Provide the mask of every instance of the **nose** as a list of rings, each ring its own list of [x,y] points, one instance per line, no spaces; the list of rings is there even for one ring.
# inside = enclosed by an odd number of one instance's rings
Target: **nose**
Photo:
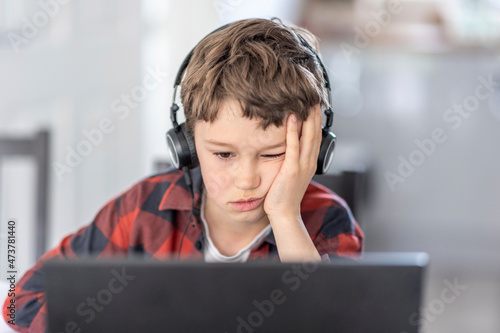
[[[244,161],[240,163],[234,171],[235,172],[234,179],[234,183],[236,187],[242,190],[249,190],[257,188],[260,185],[261,181],[260,173],[256,164],[249,161]]]

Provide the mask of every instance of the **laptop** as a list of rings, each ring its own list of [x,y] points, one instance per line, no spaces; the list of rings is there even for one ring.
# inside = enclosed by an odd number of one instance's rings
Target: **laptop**
[[[69,260],[51,260],[44,265],[49,332],[106,332],[190,332],[250,333],[259,332],[322,332],[360,333],[364,332],[409,333],[418,332],[419,312],[421,302],[423,275],[429,258],[425,253],[368,253],[360,260],[333,258],[331,263],[281,263],[261,261],[238,264],[225,264],[194,262],[168,262],[133,259]]]

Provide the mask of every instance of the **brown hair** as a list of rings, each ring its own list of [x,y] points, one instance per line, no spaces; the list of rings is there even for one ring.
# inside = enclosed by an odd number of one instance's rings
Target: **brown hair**
[[[313,52],[303,45],[297,35],[298,33],[314,47],[318,47],[316,37],[304,29],[287,27],[278,19],[269,20],[263,19],[247,19],[234,22],[221,30],[217,31],[203,39],[195,48],[181,85],[181,99],[185,110],[187,130],[193,134],[195,122],[200,120],[212,122],[216,119],[220,106],[225,99],[236,99],[241,105],[244,117],[262,119],[260,125],[265,129],[270,125],[281,126],[289,110],[295,114],[299,120],[307,119],[311,107],[317,104],[326,105],[323,74],[317,59]]]

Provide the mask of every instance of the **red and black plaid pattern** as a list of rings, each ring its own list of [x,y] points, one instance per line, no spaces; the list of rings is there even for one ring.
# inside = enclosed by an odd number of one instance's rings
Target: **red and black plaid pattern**
[[[76,258],[86,256],[102,257],[113,256],[141,255],[150,260],[160,260],[177,259],[181,237],[191,210],[191,197],[182,172],[171,169],[162,173],[146,178],[106,204],[98,213],[93,221],[73,234],[66,236],[57,247],[46,253],[18,282],[16,288],[16,325],[11,328],[21,332],[46,332],[46,308],[45,304],[42,266],[45,261],[55,257]],[[301,202],[301,209],[303,221],[313,241],[321,255],[356,255],[362,251],[363,234],[344,201],[330,190],[312,181]],[[204,239],[202,226],[199,218],[200,196],[203,185],[200,169],[191,170],[194,188],[195,208],[192,219],[193,223],[189,226],[180,251],[180,260],[203,260]],[[272,231],[264,240],[251,249],[249,260],[266,259],[278,260],[278,254]],[[9,297],[4,304],[4,320],[9,321],[6,305],[11,301]]]

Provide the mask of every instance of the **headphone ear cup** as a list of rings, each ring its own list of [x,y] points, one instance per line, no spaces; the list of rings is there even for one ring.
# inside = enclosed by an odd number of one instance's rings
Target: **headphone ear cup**
[[[183,167],[187,167],[190,169],[197,167],[199,163],[196,151],[196,148],[193,136],[186,130],[184,122],[178,126],[169,130],[166,134],[166,138],[169,155],[172,163],[177,169],[182,170]]]
[[[190,157],[190,163],[189,167],[190,169],[195,168],[199,166],[199,162],[196,150],[196,146],[195,144],[194,137],[187,131],[185,127],[185,123],[182,123],[181,126],[184,136],[188,145],[188,149]]]
[[[328,131],[323,128],[322,131],[322,139],[320,147],[320,151],[318,157],[316,174],[320,175],[326,173],[330,166],[334,155],[335,144],[336,142],[336,138],[335,134],[330,131]]]

